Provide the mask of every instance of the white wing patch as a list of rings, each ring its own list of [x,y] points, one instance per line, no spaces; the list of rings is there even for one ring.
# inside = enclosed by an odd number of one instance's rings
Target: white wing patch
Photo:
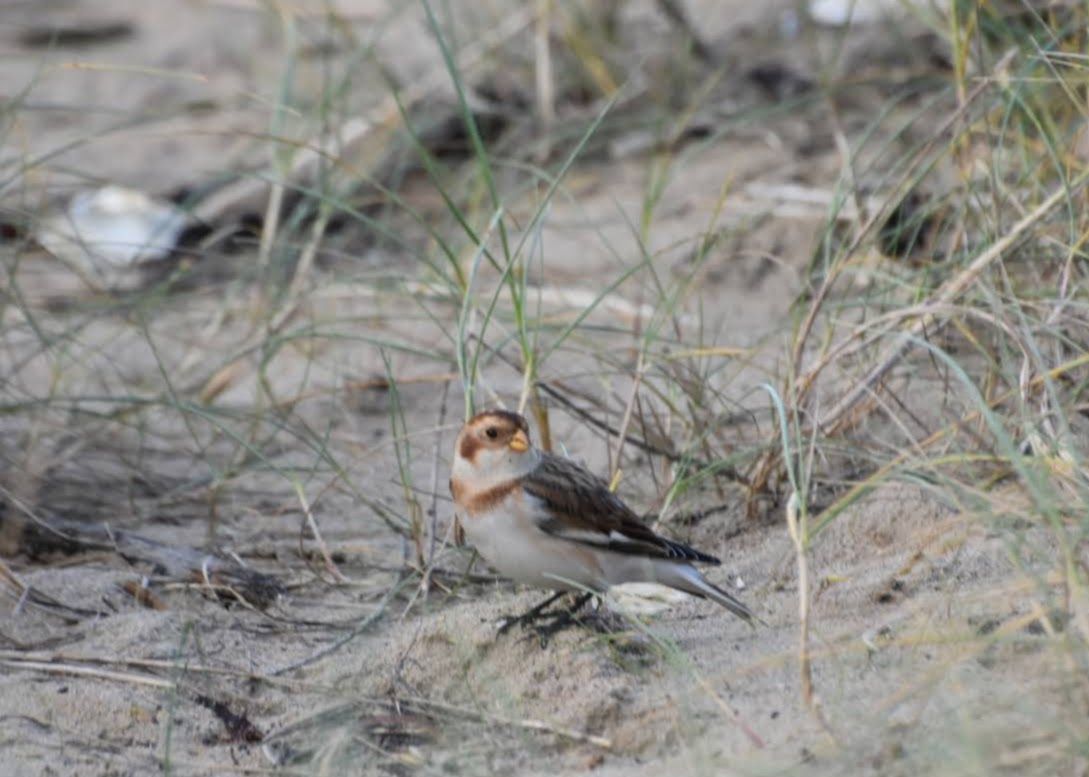
[[[629,539],[614,531],[608,535],[597,531],[566,526],[558,521],[548,508],[546,502],[538,497],[526,492],[527,501],[530,505],[532,522],[543,531],[552,536],[577,542],[607,547],[612,541]]]
[[[610,544],[610,538],[600,532],[578,529],[569,529],[565,528],[551,533],[555,536],[579,542],[603,546],[604,548]]]

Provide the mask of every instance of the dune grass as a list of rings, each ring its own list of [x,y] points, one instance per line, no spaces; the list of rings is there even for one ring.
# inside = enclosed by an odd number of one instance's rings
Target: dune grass
[[[825,572],[808,562],[823,533],[883,486],[909,483],[977,530],[1002,535],[1011,565],[1031,583],[1014,618],[985,633],[956,636],[967,655],[1016,648],[1032,623],[1049,638],[1032,689],[1068,684],[1070,714],[1036,718],[1036,730],[1002,741],[1001,721],[965,721],[918,761],[950,775],[1023,768],[1042,774],[1077,762],[1089,738],[1083,695],[1089,625],[1085,550],[1089,489],[1085,459],[1089,330],[1085,284],[1086,186],[1085,15],[1074,5],[953,3],[951,13],[918,15],[946,62],[907,74],[878,62],[859,75],[842,69],[855,31],[806,31],[804,43],[835,43],[817,82],[785,109],[728,85],[743,76],[735,62],[702,62],[687,30],[666,24],[684,66],[624,49],[612,12],[565,2],[539,2],[508,12],[488,46],[473,46],[446,4],[423,3],[423,20],[439,58],[423,89],[382,74],[383,98],[366,132],[338,149],[336,126],[353,111],[356,70],[376,56],[372,41],[354,40],[351,56],[324,64],[321,94],[300,94],[296,85],[306,35],[344,31],[335,15],[301,33],[290,13],[279,17],[283,67],[259,145],[272,163],[249,176],[264,187],[259,230],[236,235],[237,253],[201,242],[175,271],[130,291],[57,298],[26,270],[31,241],[8,243],[3,301],[6,513],[71,528],[72,522],[114,520],[120,503],[130,527],[170,512],[203,529],[199,541],[216,548],[224,512],[298,517],[298,563],[283,566],[334,586],[359,586],[387,617],[409,618],[473,595],[472,575],[444,528],[446,451],[463,416],[496,403],[531,414],[542,445],[564,451],[556,430],[578,428],[601,439],[613,485],[642,496],[661,531],[682,534],[691,514],[744,503],[743,528],[786,523],[796,553],[800,622],[796,654],[805,704],[846,764],[853,750],[822,711],[813,664],[836,664],[841,648],[814,645],[812,600]],[[769,261],[797,268],[797,295],[774,330],[743,338],[722,327],[709,281],[741,234],[742,182],[726,181],[710,192],[698,232],[666,240],[675,195],[723,140],[776,124],[792,109],[830,138],[838,161],[816,246],[786,247]],[[613,165],[639,170],[643,187],[637,212],[618,205],[625,242],[589,223],[601,260],[584,276],[554,269],[552,218],[584,197],[576,180]],[[391,577],[364,584],[337,551],[347,535],[324,536],[321,526],[348,511],[374,542],[396,541]],[[349,762],[363,750],[401,768],[420,766],[414,749],[374,749],[375,738],[348,736],[314,755],[315,774]],[[724,716],[732,709],[657,626],[637,625],[665,664],[703,687]],[[88,503],[78,486],[96,479],[96,456],[122,462],[118,503]],[[486,95],[496,72],[549,88],[514,108]],[[519,716],[514,701],[499,719],[480,712],[480,721],[577,740],[583,734]],[[450,154],[425,107],[440,82],[453,102],[444,115],[462,147]],[[0,179],[16,187],[63,148],[10,163]],[[417,714],[454,728],[461,712],[418,702]],[[924,695],[957,670],[952,663],[904,689]],[[313,724],[342,734],[357,718],[331,715]],[[519,45],[533,30],[551,29],[551,47]],[[382,421],[381,438],[356,417],[367,404]],[[604,156],[629,141],[645,144],[641,157]],[[314,171],[298,176],[300,151],[318,150]],[[163,770],[171,771],[174,730],[166,725]],[[38,215],[27,197],[12,220],[31,221]],[[720,117],[723,89],[729,100],[753,103]],[[900,644],[952,637],[908,631]],[[210,263],[223,263],[227,280],[205,277]],[[489,135],[484,125],[498,114],[504,129]],[[710,754],[699,761],[709,774],[721,766]]]

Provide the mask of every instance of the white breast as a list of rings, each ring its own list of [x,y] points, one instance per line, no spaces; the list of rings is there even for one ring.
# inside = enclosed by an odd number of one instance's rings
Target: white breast
[[[539,529],[532,519],[531,510],[537,509],[536,499],[517,492],[507,497],[493,509],[475,516],[463,516],[462,523],[467,537],[483,558],[501,574],[515,581],[544,588],[559,589],[577,587],[602,588],[608,583],[602,577],[593,552],[578,545],[550,536]]]

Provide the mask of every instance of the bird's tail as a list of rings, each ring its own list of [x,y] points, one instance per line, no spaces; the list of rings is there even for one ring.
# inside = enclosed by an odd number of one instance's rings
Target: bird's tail
[[[682,591],[704,598],[709,598],[752,625],[757,621],[762,622],[749,608],[729,593],[710,582],[692,565],[674,563],[659,571],[659,582]]]

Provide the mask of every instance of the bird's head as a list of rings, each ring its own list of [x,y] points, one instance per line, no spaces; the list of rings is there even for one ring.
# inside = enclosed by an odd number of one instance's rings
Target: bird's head
[[[477,414],[464,425],[455,444],[454,473],[480,481],[498,482],[523,475],[537,464],[538,453],[532,446],[529,436],[529,428],[525,418],[516,413],[500,410],[489,410]]]

